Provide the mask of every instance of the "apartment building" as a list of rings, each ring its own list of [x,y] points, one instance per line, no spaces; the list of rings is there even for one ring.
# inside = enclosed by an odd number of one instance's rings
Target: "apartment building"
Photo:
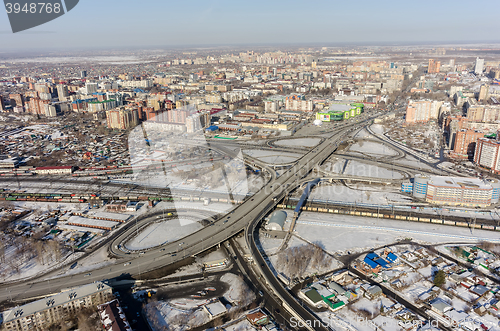
[[[47,330],[50,325],[59,321],[65,318],[69,315],[73,315],[82,309],[96,306],[113,299],[112,288],[101,282],[97,282],[86,285],[73,289],[65,291],[53,296],[29,303],[25,305],[3,312],[3,329],[9,331],[43,330]]]
[[[486,138],[479,138],[476,143],[475,151],[474,156],[474,162],[478,165],[486,168],[497,174],[500,173],[500,141]]]
[[[461,130],[457,131],[454,137],[453,147],[454,147],[453,151],[450,155],[451,157],[461,159],[465,159],[469,158],[472,159],[475,151],[476,143],[478,139],[484,137],[484,133],[480,131],[468,130]]]

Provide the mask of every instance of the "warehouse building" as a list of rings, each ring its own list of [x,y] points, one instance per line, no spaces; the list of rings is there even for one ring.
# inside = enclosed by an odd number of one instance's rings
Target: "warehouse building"
[[[67,225],[77,226],[82,227],[92,228],[110,231],[116,228],[120,223],[118,222],[103,220],[101,220],[89,218],[77,216],[71,216],[68,221]]]
[[[287,217],[287,213],[283,210],[279,210],[274,212],[273,213],[270,218],[265,227],[266,230],[271,231],[283,231],[284,225]]]

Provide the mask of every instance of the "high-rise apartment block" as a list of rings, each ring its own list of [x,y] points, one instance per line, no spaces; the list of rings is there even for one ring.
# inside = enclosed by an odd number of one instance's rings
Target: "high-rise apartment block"
[[[428,73],[430,74],[435,73],[439,73],[440,71],[441,63],[440,61],[436,61],[433,59],[429,59],[428,69]]]
[[[419,123],[424,123],[430,120],[431,116],[431,101],[427,100],[421,101],[410,101],[407,107],[406,112],[406,123],[410,124]]]
[[[474,156],[474,163],[491,170],[492,172],[496,173],[500,173],[500,141],[483,137],[478,139],[476,143],[475,151]]]
[[[93,82],[88,82],[85,84],[86,88],[86,94],[89,95],[95,93],[97,93],[98,89],[98,84]]]
[[[452,156],[456,158],[467,159],[467,158],[472,159],[475,150],[477,139],[484,137],[484,133],[482,132],[471,130],[461,130],[456,133],[454,141],[454,147]]]
[[[117,109],[113,110],[109,110],[106,112],[107,126],[108,128],[115,129],[125,130],[137,126],[139,121],[138,114],[137,110],[133,109]]]
[[[23,95],[19,94],[9,94],[10,102],[10,103],[12,106],[13,107],[20,106],[18,107],[23,107],[24,105],[24,100]]]
[[[475,74],[478,75],[482,74],[484,69],[484,59],[480,59],[477,57],[475,62],[474,71]]]
[[[305,98],[297,95],[293,95],[286,98],[285,103],[286,110],[303,111],[312,111],[313,109],[313,102],[310,100],[305,100]]]
[[[66,85],[59,84],[58,86],[57,84],[57,90],[59,101],[66,101],[69,94],[68,89]]]
[[[478,97],[478,101],[485,101],[488,99],[489,95],[489,86],[485,84],[482,84],[480,88],[479,94]]]

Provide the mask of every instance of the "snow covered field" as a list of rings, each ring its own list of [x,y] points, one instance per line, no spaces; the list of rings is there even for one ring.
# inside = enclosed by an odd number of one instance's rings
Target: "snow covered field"
[[[421,162],[412,156],[406,155],[404,158],[400,159],[394,160],[394,164],[398,164],[410,166],[414,167],[416,172],[418,173],[418,169],[427,170],[435,170],[435,169]]]
[[[292,146],[307,147],[313,147],[317,145],[321,140],[320,138],[301,138],[297,139],[293,139],[281,140],[275,142],[275,145],[280,146],[287,146],[294,147]]]
[[[385,131],[386,130],[384,126],[380,124],[372,124],[370,127],[370,128],[374,133],[379,134],[383,134]]]
[[[140,232],[138,236],[129,241],[125,245],[126,248],[132,250],[138,250],[150,248],[180,239],[204,227],[195,219],[183,218],[178,219],[174,219],[163,221],[149,225]]]
[[[384,191],[377,187],[370,188],[363,186],[359,189],[348,187],[341,185],[319,185],[313,189],[309,197],[309,200],[335,201],[363,203],[385,205],[390,204],[393,202],[409,202],[408,197],[394,192]]]
[[[382,178],[391,179],[400,179],[404,177],[401,173],[384,168],[373,165],[368,164],[354,160],[350,160],[348,163],[344,173],[345,174],[357,176],[370,177]]]
[[[280,164],[292,162],[296,161],[299,157],[303,156],[300,154],[275,151],[259,150],[243,150],[244,153],[252,157],[254,157],[264,162],[271,164]]]
[[[154,331],[164,330],[166,326],[170,330],[184,330],[205,324],[210,321],[209,314],[201,307],[209,302],[209,300],[185,298],[172,299],[174,300],[152,302],[148,303],[145,308],[148,321]],[[256,298],[254,293],[250,291],[247,285],[243,282],[242,278],[230,273],[226,273],[219,279],[228,284],[229,288],[223,295],[228,301],[232,303],[232,306],[226,306],[229,312],[236,309],[239,305],[247,305],[252,302]]]
[[[473,234],[466,228],[416,222],[405,222],[401,221],[330,214],[324,214],[308,212],[303,212],[297,221],[296,230],[301,237],[309,241],[320,241],[328,252],[360,251],[394,242],[398,239],[410,238],[425,243],[443,243],[453,241],[477,242],[483,240],[500,242],[498,232],[475,229]]]
[[[352,152],[359,152],[368,154],[376,156],[383,156],[398,155],[397,151],[383,144],[375,142],[369,141],[356,142],[357,143],[350,146],[349,151]]]

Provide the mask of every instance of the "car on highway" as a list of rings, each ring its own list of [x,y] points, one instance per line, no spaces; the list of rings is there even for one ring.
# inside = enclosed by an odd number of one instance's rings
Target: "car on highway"
[[[128,262],[123,264],[125,265],[123,266],[127,266],[131,264],[131,262]]]
[[[223,224],[227,223],[229,221],[227,219],[223,221]]]
[[[178,254],[173,254],[170,256],[174,257]]]
[[[88,273],[83,276],[85,277],[91,276],[91,273]]]

